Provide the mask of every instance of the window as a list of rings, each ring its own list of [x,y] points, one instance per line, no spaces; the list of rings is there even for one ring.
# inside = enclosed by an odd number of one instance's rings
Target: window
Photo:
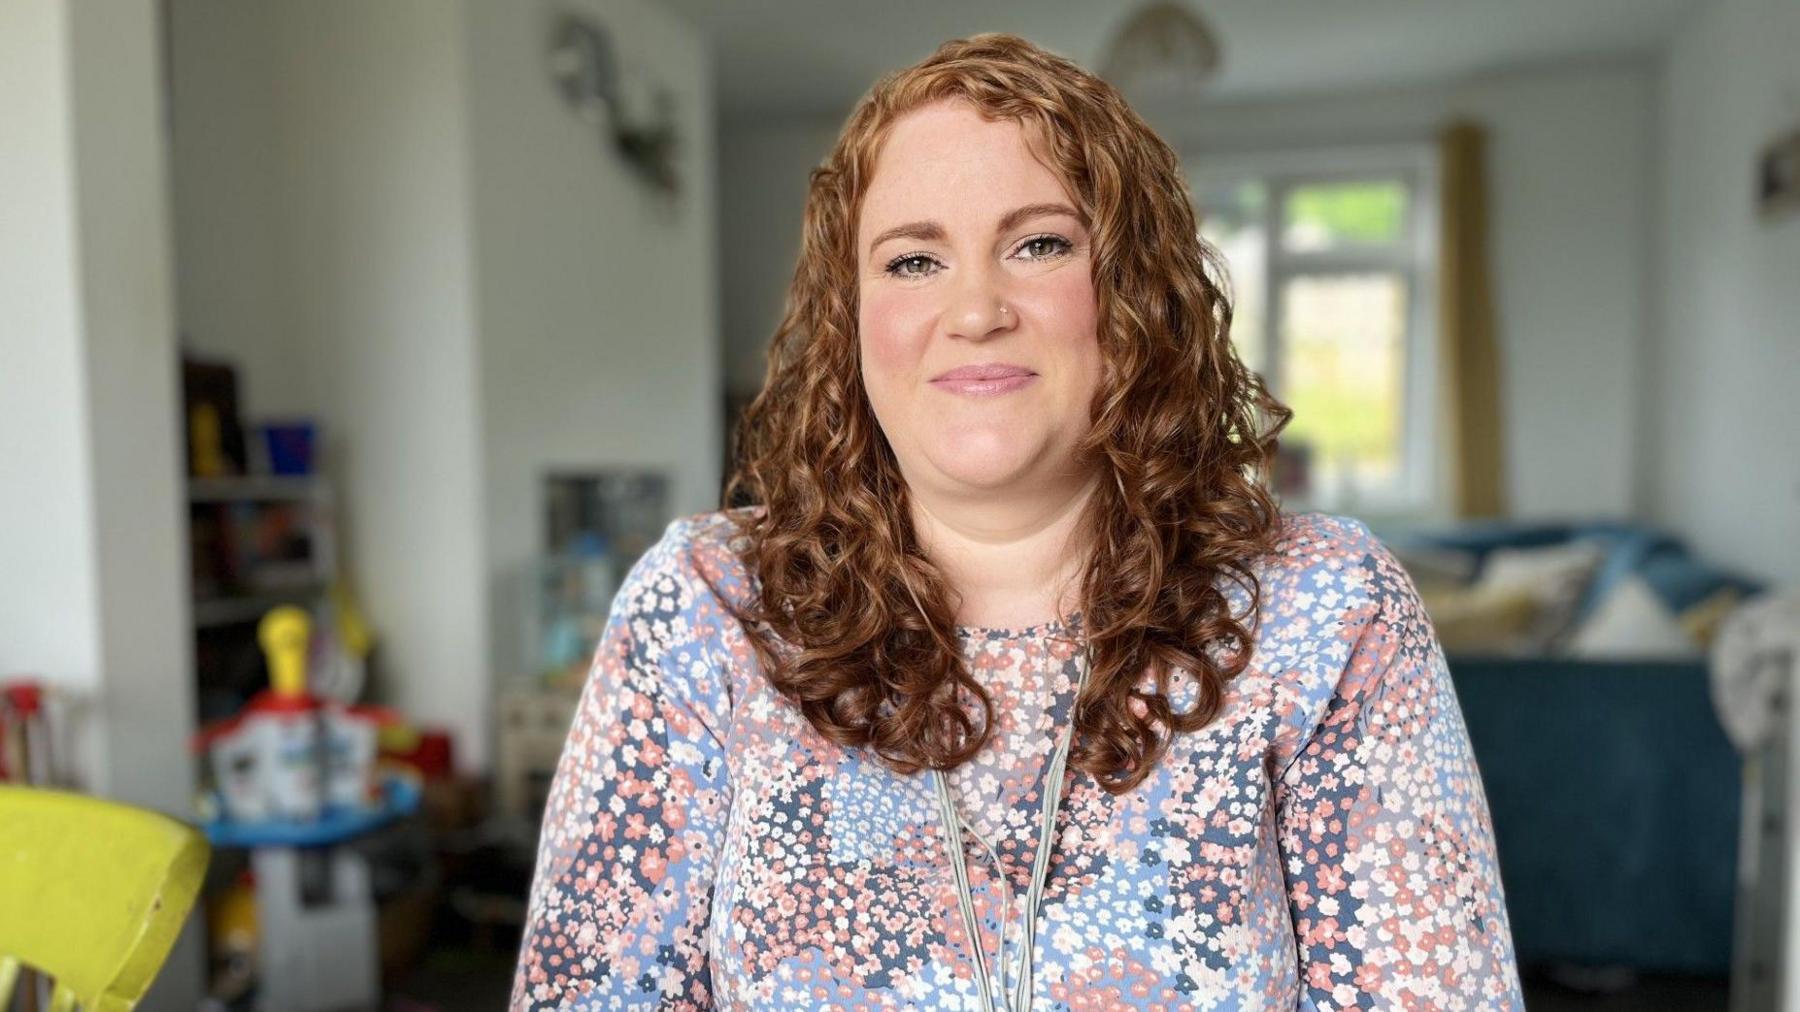
[[[1295,410],[1295,417],[1284,432],[1277,474],[1284,508],[1384,516],[1415,516],[1432,513],[1437,505],[1435,357],[1435,165],[1429,145],[1375,149],[1344,149],[1188,159],[1188,172],[1204,237],[1226,257],[1234,308],[1233,341],[1247,364],[1262,374],[1273,393]]]

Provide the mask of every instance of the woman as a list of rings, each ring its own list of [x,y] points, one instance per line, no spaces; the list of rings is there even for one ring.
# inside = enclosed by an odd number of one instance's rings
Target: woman
[[[1321,513],[1281,514],[1262,481],[1289,412],[1232,353],[1229,312],[1172,153],[1104,82],[1012,35],[950,41],[923,63],[884,78],[853,113],[829,159],[812,173],[800,259],[762,393],[743,418],[727,509],[679,518],[633,567],[617,598],[551,791],[512,1004],[522,1008],[1521,1008],[1487,807],[1440,648],[1407,575],[1360,521]]]

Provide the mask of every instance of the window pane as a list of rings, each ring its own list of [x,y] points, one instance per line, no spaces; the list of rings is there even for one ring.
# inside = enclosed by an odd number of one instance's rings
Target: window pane
[[[1307,499],[1323,508],[1339,508],[1371,495],[1393,494],[1401,480],[1406,332],[1408,291],[1404,277],[1394,272],[1304,274],[1286,279],[1280,293],[1283,320],[1278,396],[1296,412],[1283,437],[1309,448]]]
[[[1202,238],[1220,251],[1226,262],[1234,315],[1231,336],[1240,357],[1251,368],[1260,372],[1267,370],[1265,293],[1268,240],[1266,224],[1267,191],[1260,180],[1242,180],[1199,191],[1196,201]]]
[[[1304,184],[1287,191],[1282,212],[1284,248],[1296,251],[1316,251],[1356,244],[1383,244],[1399,242],[1405,236],[1408,196],[1406,184],[1400,180],[1390,179]]]

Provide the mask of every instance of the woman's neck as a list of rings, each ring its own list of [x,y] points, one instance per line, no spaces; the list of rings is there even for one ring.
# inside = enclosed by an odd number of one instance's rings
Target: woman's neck
[[[941,569],[958,599],[957,624],[1011,629],[1041,624],[1074,611],[1088,546],[1083,522],[1085,505],[1094,492],[1094,480],[1028,497],[985,496],[953,499],[915,493],[909,497],[915,530],[928,557]]]

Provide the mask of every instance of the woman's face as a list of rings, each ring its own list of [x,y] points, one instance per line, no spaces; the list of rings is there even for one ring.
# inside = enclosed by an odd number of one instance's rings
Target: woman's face
[[[1046,489],[1080,479],[1072,470],[1073,448],[1090,427],[1089,407],[1101,373],[1088,233],[1058,175],[1032,156],[1021,123],[985,120],[967,103],[946,100],[912,111],[892,124],[865,195],[858,224],[860,360],[865,389],[909,486],[952,495],[981,491]],[[959,381],[954,370],[986,370]]]

